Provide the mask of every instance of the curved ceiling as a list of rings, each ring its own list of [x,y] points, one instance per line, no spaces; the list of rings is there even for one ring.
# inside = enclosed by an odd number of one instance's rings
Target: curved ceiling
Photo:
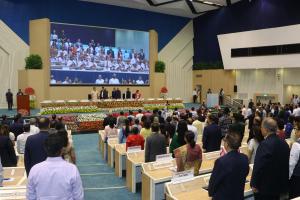
[[[203,13],[211,10],[218,9],[237,2],[242,0],[82,0],[85,1],[97,3],[113,5],[117,6],[126,7],[137,9],[145,10],[153,12],[157,12],[172,15],[180,16],[184,17],[193,18]]]

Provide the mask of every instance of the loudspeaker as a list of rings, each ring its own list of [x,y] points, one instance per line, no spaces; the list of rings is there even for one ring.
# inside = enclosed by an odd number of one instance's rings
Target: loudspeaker
[[[237,85],[234,85],[234,92],[236,93],[238,90]]]

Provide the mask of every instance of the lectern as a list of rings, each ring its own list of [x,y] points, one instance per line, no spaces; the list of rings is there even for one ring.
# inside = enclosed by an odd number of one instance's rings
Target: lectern
[[[30,115],[30,102],[29,95],[17,95],[17,112],[22,114],[23,115]]]

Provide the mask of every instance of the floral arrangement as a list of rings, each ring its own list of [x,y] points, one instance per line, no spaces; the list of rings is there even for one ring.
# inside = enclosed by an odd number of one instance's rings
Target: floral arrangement
[[[76,113],[86,113],[99,112],[100,110],[95,106],[76,106],[70,107],[65,106],[61,107],[55,107],[43,108],[41,109],[41,113],[42,115],[57,114]]]
[[[36,98],[34,89],[30,87],[26,87],[24,91],[26,95],[29,95],[30,101],[30,108],[35,108],[35,106]]]
[[[168,89],[166,87],[162,87],[160,91],[162,93],[168,93]]]
[[[77,116],[77,121],[79,122],[94,121],[103,121],[104,119],[107,115],[103,113],[99,113],[95,114],[81,114]]]
[[[79,125],[79,130],[82,131],[97,131],[105,128],[103,126],[103,121],[87,121],[85,122],[80,122]]]

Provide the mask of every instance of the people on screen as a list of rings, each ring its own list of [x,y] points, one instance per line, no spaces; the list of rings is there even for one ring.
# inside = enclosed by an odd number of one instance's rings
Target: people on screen
[[[120,82],[116,75],[117,74],[113,74],[110,80],[109,79],[109,84],[116,85],[116,84],[120,84]]]
[[[95,84],[104,84],[104,78],[103,80],[102,75],[98,75],[98,77],[95,82]]]

